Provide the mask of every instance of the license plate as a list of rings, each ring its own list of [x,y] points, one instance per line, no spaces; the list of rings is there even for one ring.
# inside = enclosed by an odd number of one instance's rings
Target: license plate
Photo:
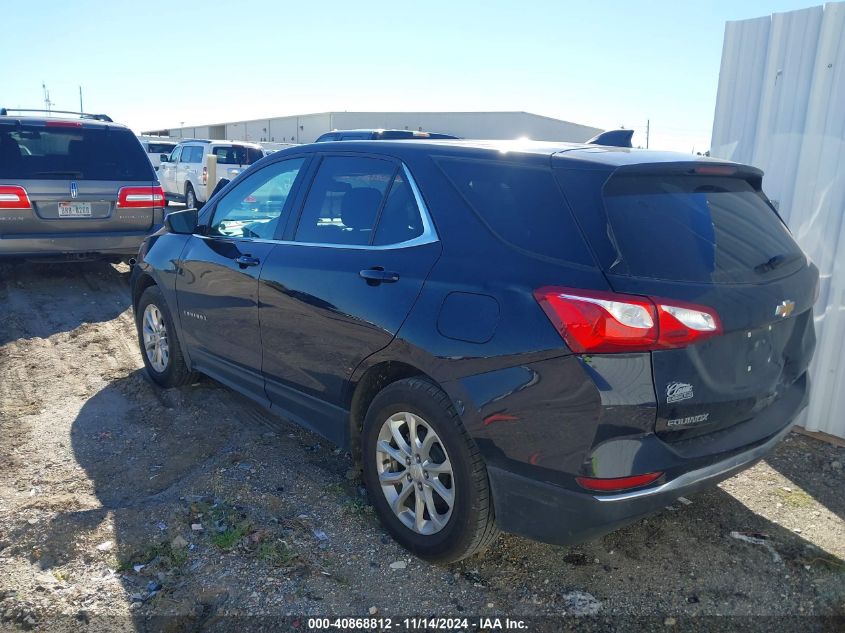
[[[91,217],[92,213],[92,208],[90,203],[86,202],[58,202],[58,216],[61,217],[73,218],[78,217]]]

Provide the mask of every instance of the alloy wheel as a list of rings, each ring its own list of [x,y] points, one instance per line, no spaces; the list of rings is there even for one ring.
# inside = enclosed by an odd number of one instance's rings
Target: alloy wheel
[[[389,417],[382,425],[376,445],[376,466],[382,492],[396,517],[408,528],[419,534],[430,535],[440,531],[448,524],[455,502],[455,487],[452,466],[444,445],[430,424],[418,415],[408,412],[397,412]]]
[[[155,304],[148,304],[144,311],[142,325],[143,338],[145,353],[150,364],[155,371],[161,373],[165,371],[168,365],[170,354],[166,326],[161,312]]]

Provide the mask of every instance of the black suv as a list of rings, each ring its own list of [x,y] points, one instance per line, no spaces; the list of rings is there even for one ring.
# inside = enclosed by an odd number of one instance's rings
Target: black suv
[[[212,198],[201,214],[191,210],[169,214],[164,229],[144,243],[132,279],[138,333],[148,374],[162,386],[182,385],[200,371],[354,452],[379,517],[399,542],[421,557],[445,562],[471,555],[492,541],[498,529],[561,545],[603,534],[751,465],[778,444],[808,400],[807,369],[815,344],[812,313],[819,277],[761,190],[762,173],[751,167],[682,155],[598,146],[476,141],[368,141],[315,144],[279,151],[255,164]]]

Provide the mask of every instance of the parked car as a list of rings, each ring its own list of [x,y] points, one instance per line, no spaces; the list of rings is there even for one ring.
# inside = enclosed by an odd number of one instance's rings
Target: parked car
[[[63,118],[32,114],[39,111],[26,110],[27,116],[15,116],[5,109],[0,111],[0,256],[33,258],[91,259],[96,258],[127,259],[135,255],[145,235],[161,226],[165,200],[153,168],[138,140],[130,130],[102,115],[62,113]]]
[[[139,140],[155,170],[158,172],[162,156],[169,156],[179,142],[160,138],[138,136]]]
[[[190,208],[199,208],[207,201],[209,191],[213,191],[218,182],[208,183],[208,170],[207,159],[209,155],[215,155],[217,164],[216,171],[217,180],[224,178],[231,180],[247,167],[264,156],[264,152],[260,145],[246,142],[191,140],[183,142],[176,146],[167,158],[163,157],[159,172],[159,178],[168,200],[183,202]]]
[[[572,544],[608,532],[743,470],[764,456],[786,435],[808,399],[807,368],[815,347],[812,307],[818,292],[818,274],[761,190],[762,173],[753,167],[678,154],[587,145],[501,142],[358,142],[304,145],[275,153],[221,190],[203,210],[171,213],[164,229],[144,243],[131,281],[142,358],[151,379],[166,388],[187,383],[200,371],[352,451],[360,465],[375,511],[396,540],[420,557],[452,562],[485,548],[501,530],[556,544]]]
[[[330,141],[363,140],[406,140],[410,139],[417,140],[451,139],[456,140],[458,137],[447,134],[408,130],[363,129],[362,129],[357,129],[353,130],[337,130],[323,134],[315,140],[317,143]]]

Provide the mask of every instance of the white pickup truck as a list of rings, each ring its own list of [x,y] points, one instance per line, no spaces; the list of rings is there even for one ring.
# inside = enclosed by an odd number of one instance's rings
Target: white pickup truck
[[[205,203],[220,179],[225,178],[231,180],[250,165],[266,155],[259,144],[236,141],[189,140],[179,143],[166,159],[162,157],[158,173],[159,180],[168,200],[183,202],[190,208],[199,208]],[[207,158],[210,154],[216,156],[216,182],[208,182]]]

